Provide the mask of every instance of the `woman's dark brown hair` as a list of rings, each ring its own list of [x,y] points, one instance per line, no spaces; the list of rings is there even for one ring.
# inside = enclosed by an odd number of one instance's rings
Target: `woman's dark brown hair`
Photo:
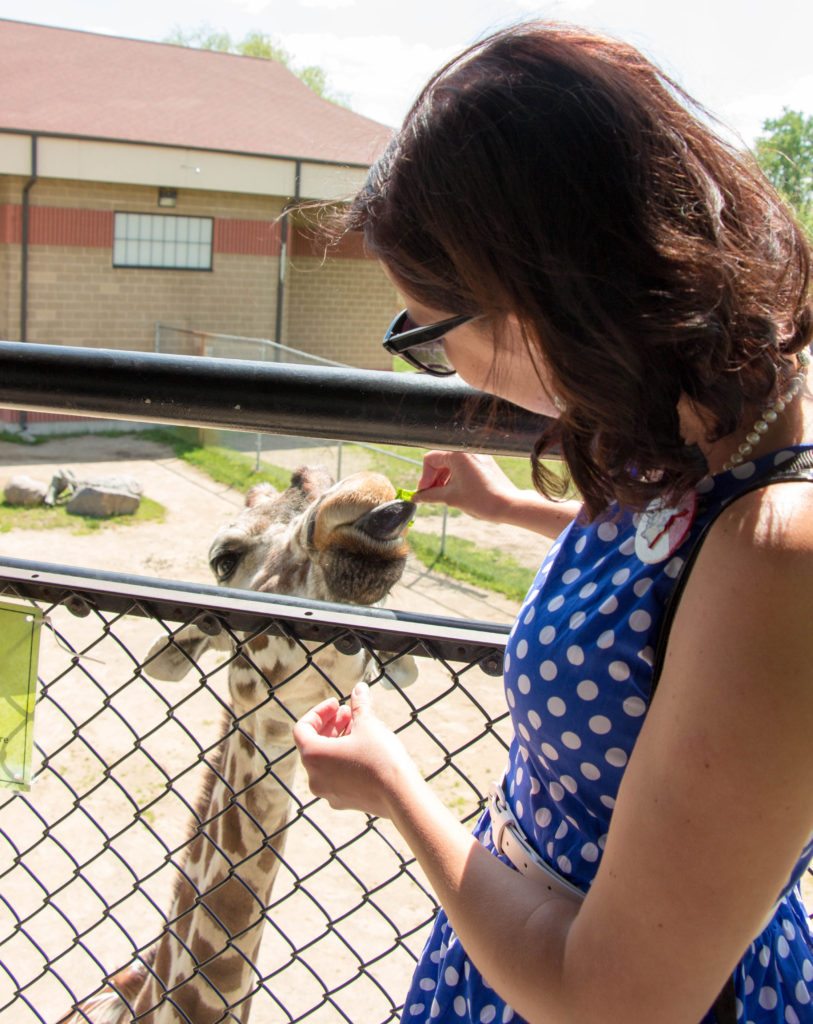
[[[518,316],[531,346],[537,347],[568,410],[540,439],[534,454],[535,481],[548,494],[553,490],[540,456],[559,445],[591,516],[614,500],[637,508],[656,496],[673,497],[696,483],[708,469],[698,448],[683,443],[676,405],[682,393],[704,410],[712,441],[734,432],[757,405],[775,394],[793,370],[793,355],[810,341],[809,250],[804,235],[749,156],[723,142],[691,111],[692,101],[633,47],[565,26],[531,23],[504,30],[471,47],[432,78],[349,210],[346,227],[363,231],[367,247],[416,300],[442,311],[483,314],[498,323],[507,312]]]

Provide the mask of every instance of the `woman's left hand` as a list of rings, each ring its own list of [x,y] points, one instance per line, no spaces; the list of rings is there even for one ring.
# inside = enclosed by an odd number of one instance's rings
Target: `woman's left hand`
[[[294,725],[293,736],[307,774],[311,791],[337,809],[354,809],[382,817],[391,817],[398,793],[405,787],[425,785],[422,778],[400,741],[375,715],[368,686],[359,682],[352,692],[349,706],[331,698],[312,708]]]

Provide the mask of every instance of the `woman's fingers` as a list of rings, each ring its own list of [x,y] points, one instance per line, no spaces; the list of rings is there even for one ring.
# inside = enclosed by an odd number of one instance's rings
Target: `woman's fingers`
[[[294,726],[293,734],[296,745],[301,749],[303,744],[311,741],[319,737],[333,736],[337,734],[336,730],[337,722],[343,722],[346,727],[345,715],[341,711],[342,706],[336,698],[329,698],[310,709]]]
[[[413,497],[416,502],[442,502],[479,518],[500,521],[503,507],[511,502],[512,496],[517,490],[492,457],[484,455],[455,452],[431,451],[424,456],[423,469],[417,490]]]
[[[333,699],[321,703],[305,714],[294,727],[294,739],[299,750],[311,791],[337,809],[351,808],[386,817],[389,812],[387,781],[418,775],[416,770],[406,768],[409,759],[401,743],[375,714],[369,687],[361,682],[354,689],[349,702],[340,705]]]
[[[421,492],[427,490],[446,486],[451,476],[451,471],[448,464],[449,457],[452,453],[437,451],[431,451],[424,456],[422,472],[415,495],[418,501],[428,500],[422,497]]]

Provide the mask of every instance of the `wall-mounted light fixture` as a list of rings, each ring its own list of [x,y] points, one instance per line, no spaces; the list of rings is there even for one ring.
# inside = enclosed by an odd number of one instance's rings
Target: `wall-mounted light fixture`
[[[157,203],[159,207],[164,207],[175,208],[177,201],[177,189],[159,188]]]

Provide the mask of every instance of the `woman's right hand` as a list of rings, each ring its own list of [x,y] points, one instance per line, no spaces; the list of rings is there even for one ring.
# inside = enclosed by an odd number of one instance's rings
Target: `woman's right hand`
[[[439,502],[449,505],[477,518],[494,522],[504,522],[510,518],[508,510],[517,500],[521,492],[509,479],[491,456],[461,452],[431,451],[424,456],[422,474],[413,500],[417,503]]]

